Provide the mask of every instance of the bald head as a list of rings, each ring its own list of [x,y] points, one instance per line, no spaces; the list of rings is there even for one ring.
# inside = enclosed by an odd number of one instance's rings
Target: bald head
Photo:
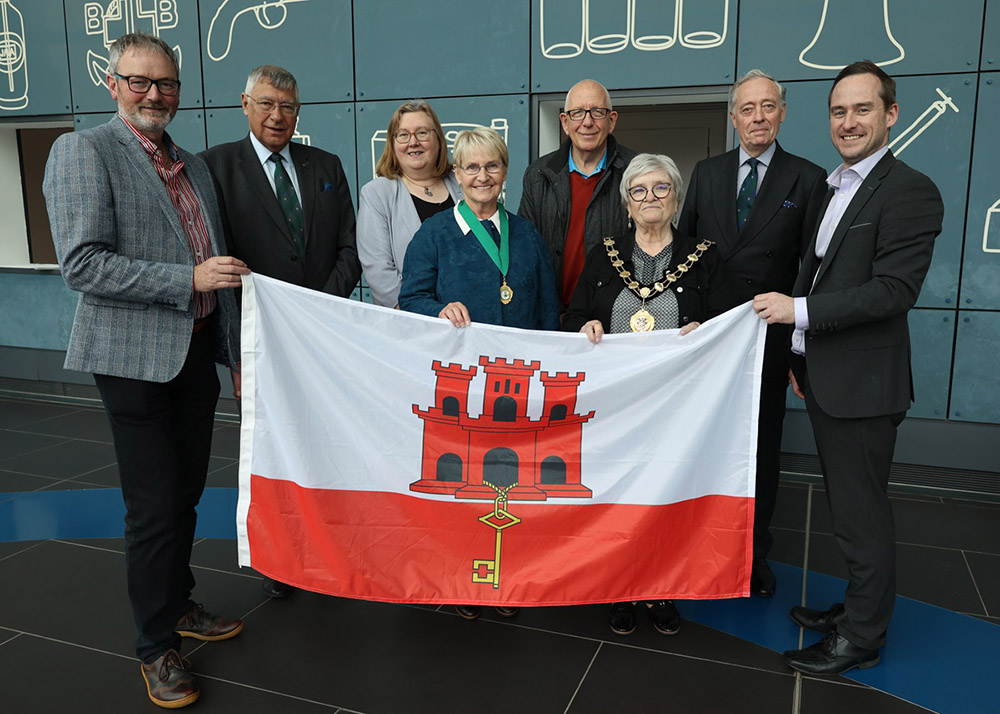
[[[617,113],[613,111],[610,97],[606,88],[598,82],[588,79],[577,83],[568,91],[560,120],[563,129],[573,145],[573,158],[577,163],[596,164],[605,153],[608,137],[613,132],[617,118]]]
[[[600,95],[602,99],[601,106],[605,107],[609,109],[613,109],[611,99],[607,89],[597,81],[589,79],[585,79],[575,84],[567,93],[564,103],[564,110],[575,108],[574,102],[581,93],[596,93]]]

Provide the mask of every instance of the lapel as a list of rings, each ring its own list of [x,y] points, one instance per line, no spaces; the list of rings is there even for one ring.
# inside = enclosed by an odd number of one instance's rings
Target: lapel
[[[246,180],[258,201],[282,235],[289,244],[295,245],[288,229],[287,223],[265,173],[248,135],[239,145],[239,172]]]
[[[735,149],[725,154],[723,170],[712,175],[712,192],[714,207],[713,213],[718,224],[718,239],[720,250],[724,258],[728,258],[732,254],[738,235],[736,211],[736,184],[738,172],[739,150]]]
[[[875,193],[896,160],[890,151],[875,166],[861,185],[851,201],[832,235],[830,243],[813,284],[817,284],[833,260],[848,230],[853,224],[859,213]]]
[[[303,212],[305,231],[305,241],[308,246],[311,233],[311,216],[316,197],[316,180],[314,163],[310,160],[308,151],[301,145],[295,142],[290,142],[289,149],[296,172],[301,196],[301,207]]]
[[[186,252],[190,254],[190,247],[186,236],[183,231],[178,214],[171,201],[167,190],[153,165],[152,160],[130,128],[117,115],[111,120],[112,130],[121,147],[122,152],[131,164],[135,173],[140,179],[149,195],[155,196],[162,210],[167,221],[173,229],[176,237],[182,244]]]
[[[767,168],[764,180],[756,197],[750,215],[743,228],[739,233],[732,248],[732,252],[737,252],[754,238],[770,221],[780,209],[797,177],[786,169],[786,155],[780,147],[776,145],[771,163]]]

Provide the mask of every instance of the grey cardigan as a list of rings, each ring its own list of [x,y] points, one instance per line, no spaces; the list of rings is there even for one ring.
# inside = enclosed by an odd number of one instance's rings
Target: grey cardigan
[[[409,191],[402,180],[378,177],[362,187],[360,194],[357,227],[357,246],[365,277],[375,304],[388,307],[396,307],[402,279],[402,267],[407,247],[421,224]],[[451,172],[443,178],[452,198],[457,203],[462,197],[461,189]]]

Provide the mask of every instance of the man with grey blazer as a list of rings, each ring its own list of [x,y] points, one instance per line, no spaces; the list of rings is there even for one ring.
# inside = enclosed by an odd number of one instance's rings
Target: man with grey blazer
[[[80,295],[64,366],[69,369],[92,372],[110,421],[126,510],[125,551],[129,597],[138,633],[136,651],[150,699],[160,707],[177,708],[195,702],[200,690],[179,650],[181,636],[210,641],[228,639],[243,630],[242,621],[211,614],[190,599],[195,582],[189,564],[196,523],[195,509],[205,485],[219,384],[214,362],[235,366],[239,352],[238,314],[232,290],[249,271],[241,260],[224,256],[220,218],[209,171],[200,159],[176,146],[165,131],[179,104],[178,66],[172,51],[160,38],[132,33],[117,39],[110,49],[107,83],[119,113],[103,127],[62,135],[52,147],[43,184],[52,231],[64,279]]]

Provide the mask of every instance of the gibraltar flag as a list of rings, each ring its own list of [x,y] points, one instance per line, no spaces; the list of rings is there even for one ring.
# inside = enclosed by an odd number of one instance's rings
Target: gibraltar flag
[[[526,605],[558,605],[631,600],[747,597],[751,562],[757,416],[765,326],[746,303],[680,337],[676,330],[607,336],[595,347],[582,335],[477,325],[457,330],[448,322],[325,295],[260,276],[244,277],[242,339],[242,419],[238,529],[240,564],[297,587],[334,595],[394,602]]]

